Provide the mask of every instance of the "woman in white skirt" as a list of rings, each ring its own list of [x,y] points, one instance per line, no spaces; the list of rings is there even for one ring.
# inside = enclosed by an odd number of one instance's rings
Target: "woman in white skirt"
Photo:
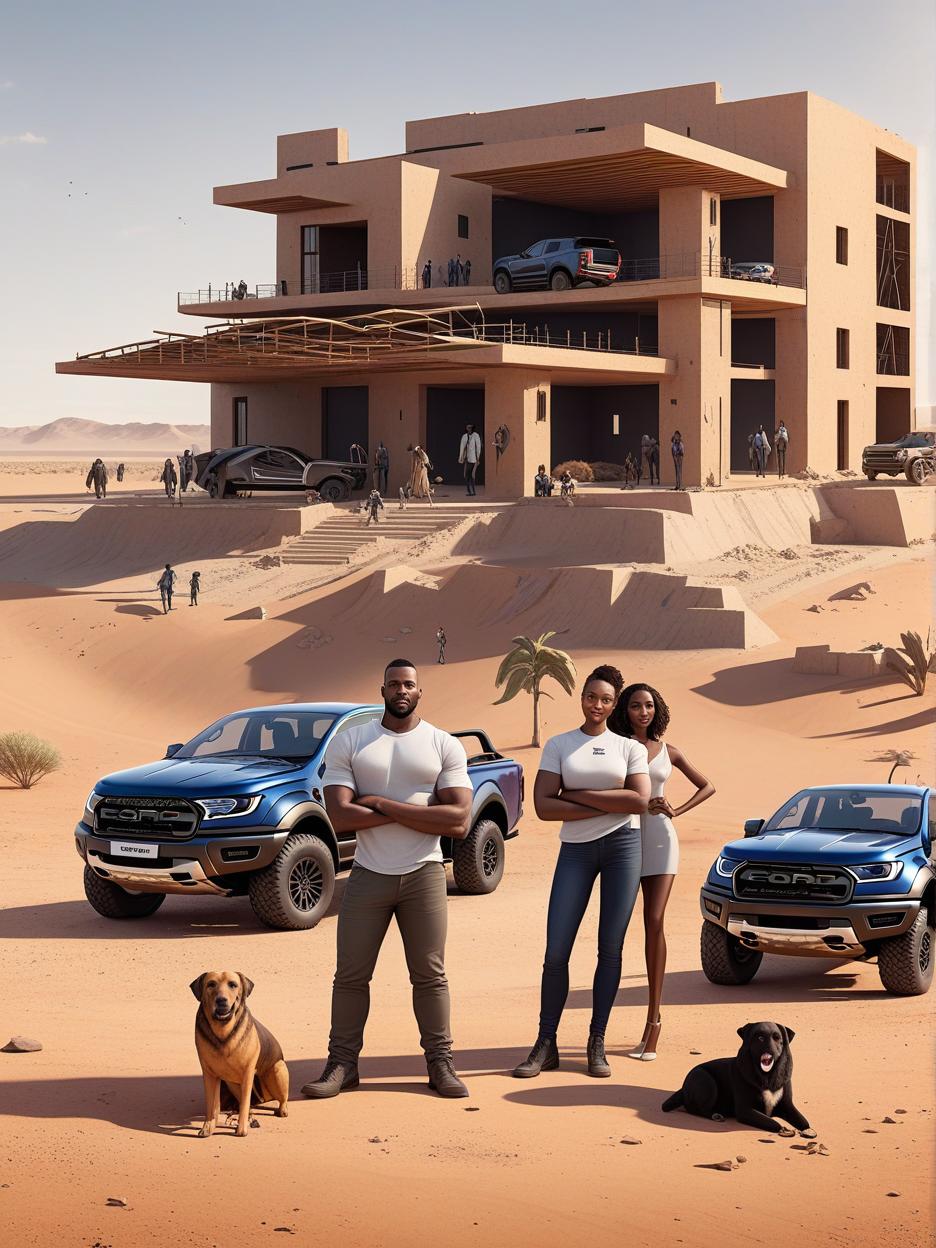
[[[641,881],[649,995],[647,1020],[641,1043],[627,1055],[638,1060],[655,1060],[662,1023],[660,1011],[666,960],[664,915],[678,867],[679,849],[677,834],[672,821],[711,797],[716,790],[711,782],[693,766],[677,747],[664,743],[663,738],[670,719],[669,709],[660,694],[648,684],[636,683],[624,689],[607,726],[620,735],[633,738],[644,745],[648,752],[651,795],[647,813],[640,816],[642,852]],[[674,767],[682,772],[696,789],[686,802],[674,809],[665,795],[665,787]]]

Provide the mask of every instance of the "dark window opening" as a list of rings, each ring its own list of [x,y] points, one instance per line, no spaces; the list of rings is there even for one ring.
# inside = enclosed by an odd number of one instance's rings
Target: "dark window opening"
[[[910,310],[910,228],[908,223],[896,221],[889,217],[877,216],[876,225],[877,267],[877,302],[878,306],[906,310]]]
[[[286,166],[286,172],[306,169],[315,167],[313,162],[309,162]]]
[[[848,435],[849,401],[840,399],[837,403],[837,469],[842,472],[848,468]]]
[[[843,328],[836,328],[836,367],[843,369],[849,369],[850,334],[850,330]]]
[[[721,205],[721,255],[732,263],[774,262],[774,201],[772,195],[728,200]]]
[[[546,392],[542,390],[537,391],[536,406],[536,418],[537,422],[545,422],[546,418]]]
[[[876,151],[876,202],[905,213],[910,213],[910,168],[909,163],[880,150]]]
[[[606,127],[602,125],[600,126],[591,126],[576,128],[575,131],[576,134],[597,132],[605,131]]]
[[[469,239],[469,219],[467,215],[462,214],[458,214],[458,237],[464,239]]]
[[[317,293],[318,289],[319,267],[319,247],[318,226],[301,226],[301,266],[300,277],[302,293]]]
[[[877,374],[885,374],[910,376],[910,329],[906,327],[878,323],[876,327],[877,343],[876,370]]]
[[[836,226],[836,263],[843,265],[848,265],[848,229],[844,227]]]
[[[232,404],[233,428],[233,446],[244,446],[248,444],[248,431],[247,427],[248,409],[248,400],[246,396],[238,396],[233,399]]]
[[[876,434],[875,439],[876,443],[892,442],[909,432],[911,427],[911,407],[910,402],[911,392],[909,387],[898,388],[878,386],[876,390]]]
[[[718,201],[713,195],[710,200],[710,225],[713,226],[717,225],[717,207]]]

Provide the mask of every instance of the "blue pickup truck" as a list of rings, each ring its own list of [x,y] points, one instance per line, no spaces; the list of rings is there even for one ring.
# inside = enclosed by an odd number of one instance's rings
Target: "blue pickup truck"
[[[312,929],[328,910],[334,891],[336,872],[351,866],[355,847],[354,834],[337,836],[328,819],[321,790],[325,752],[336,735],[383,716],[384,706],[337,703],[300,703],[248,709],[227,715],[184,744],[169,745],[163,760],[103,777],[89,795],[75,833],[76,848],[84,863],[84,886],[88,901],[99,914],[114,919],[147,917],[157,911],[167,894],[247,895],[258,918],[269,927],[292,930]],[[495,751],[484,731],[472,730],[453,734],[478,747],[468,758],[473,797],[470,832],[465,840],[442,839],[443,854],[452,861],[455,883],[462,892],[485,895],[497,888],[504,871],[505,841],[516,835],[523,802],[523,767]]]
[[[789,799],[769,820],[747,820],[743,838],[727,844],[712,866],[701,890],[702,929],[701,950],[703,972],[713,984],[747,984],[757,972],[765,953],[838,959],[876,959],[883,988],[896,995],[917,995],[927,992],[932,982],[936,952],[936,865],[932,851],[936,830],[936,790],[918,786],[878,785],[837,785],[802,790]]]

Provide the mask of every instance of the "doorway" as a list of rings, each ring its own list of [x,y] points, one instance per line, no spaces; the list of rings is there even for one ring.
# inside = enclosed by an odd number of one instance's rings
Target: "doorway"
[[[248,400],[246,396],[240,396],[233,399],[233,441],[232,445],[236,447],[247,445]]]
[[[882,443],[894,441],[910,431],[911,425],[911,392],[909,388],[878,386],[876,393],[876,429],[875,442]]]
[[[770,380],[731,379],[730,437],[730,470],[731,474],[754,472],[751,449],[753,436],[762,424],[767,432],[772,446],[775,423],[775,382]]]
[[[426,450],[433,465],[432,477],[440,476],[445,485],[457,485],[463,482],[463,469],[458,460],[460,443],[466,424],[472,424],[481,438],[482,456],[475,478],[477,485],[483,485],[485,478],[485,462],[489,449],[486,443],[484,422],[485,394],[483,386],[471,387],[429,386],[427,390],[426,407]]]
[[[348,386],[344,387],[325,387],[322,391],[322,457],[347,462],[350,458],[351,443],[358,443],[368,449],[368,410],[369,390],[367,386]]]

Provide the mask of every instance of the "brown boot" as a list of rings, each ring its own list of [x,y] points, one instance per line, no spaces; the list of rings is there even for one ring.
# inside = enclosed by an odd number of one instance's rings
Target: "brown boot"
[[[612,1072],[606,1058],[604,1042],[604,1037],[590,1033],[587,1048],[588,1074],[593,1077],[599,1077],[603,1078],[610,1077]]]
[[[319,1080],[302,1085],[301,1092],[307,1097],[314,1099],[326,1099],[336,1096],[342,1091],[359,1087],[359,1078],[357,1065],[329,1059]]]
[[[443,1054],[426,1059],[429,1073],[429,1087],[441,1097],[450,1098],[469,1097],[468,1088],[458,1077],[455,1071],[453,1059],[450,1054]]]
[[[527,1057],[513,1071],[513,1076],[519,1078],[531,1078],[536,1077],[544,1070],[548,1071],[557,1069],[559,1065],[559,1056],[555,1038],[546,1038],[540,1037]]]

